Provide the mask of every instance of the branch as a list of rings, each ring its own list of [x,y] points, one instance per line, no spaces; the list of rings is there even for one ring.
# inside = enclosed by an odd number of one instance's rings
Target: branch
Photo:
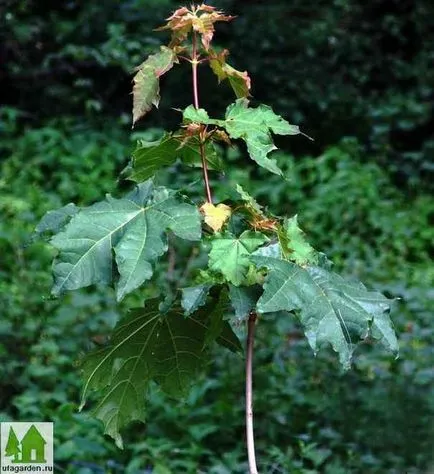
[[[247,349],[246,362],[246,385],[245,389],[246,395],[246,430],[247,444],[249,468],[249,474],[258,474],[256,463],[255,449],[254,444],[253,414],[252,389],[252,370],[253,350],[255,326],[257,315],[255,312],[251,312],[248,319]]]
[[[197,51],[197,33],[193,30],[192,43],[192,58],[191,62],[192,66],[193,86],[194,105],[196,109],[199,109],[198,76],[197,73],[197,67],[199,63],[199,59]],[[206,198],[209,203],[212,203],[212,196],[209,181],[208,174],[207,165],[204,146],[202,138],[200,140],[200,151],[204,183]]]

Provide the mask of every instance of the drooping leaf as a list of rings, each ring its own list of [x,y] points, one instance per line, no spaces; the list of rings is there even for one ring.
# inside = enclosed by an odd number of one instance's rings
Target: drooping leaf
[[[165,166],[171,166],[179,159],[188,166],[201,166],[201,158],[199,142],[193,137],[184,142],[179,138],[171,134],[165,134],[161,139],[152,142],[148,142],[141,140],[133,154],[131,165],[126,174],[127,179],[140,183],[152,177],[161,168]],[[223,168],[223,163],[212,142],[207,142],[204,147],[208,169],[221,171]]]
[[[117,445],[122,449],[122,439],[119,431],[130,422],[134,420],[145,421],[145,395],[152,376],[153,362],[152,353],[157,341],[157,337],[161,324],[161,316],[155,304],[151,303],[147,308],[130,312],[127,317],[121,320],[115,328],[110,341],[106,347],[92,351],[80,362],[84,381],[80,410],[83,408],[91,391],[95,390],[100,391],[100,401],[93,411],[94,415],[104,423],[105,433],[115,439]]]
[[[229,312],[229,298],[226,288],[221,288],[218,293],[213,295],[213,298],[208,300],[205,307],[199,309],[197,314],[202,314],[206,316],[207,325],[208,325],[204,344],[205,346],[209,345],[214,341],[218,344],[226,348],[232,352],[237,353],[242,352],[243,349],[239,339],[234,332],[226,318]],[[207,285],[212,286],[212,284]]]
[[[211,250],[209,256],[209,269],[221,272],[227,281],[237,286],[241,285],[247,276],[250,264],[249,258],[250,254],[266,241],[267,237],[260,233],[249,231],[245,231],[238,238],[230,234],[218,235],[211,242]]]
[[[205,223],[215,231],[213,232],[219,232],[230,217],[232,213],[231,208],[225,204],[221,203],[216,206],[211,203],[207,203],[203,204],[200,209],[204,216]]]
[[[219,82],[227,79],[229,82],[237,98],[245,98],[250,95],[251,81],[247,71],[242,72],[235,69],[226,62],[226,58],[228,54],[228,50],[225,50],[220,53],[211,52],[209,64],[211,68],[217,77]]]
[[[281,117],[275,114],[271,108],[262,104],[256,108],[247,107],[249,103],[247,99],[238,99],[235,103],[230,105],[226,111],[225,120],[220,120],[210,119],[206,111],[202,109],[195,110],[193,106],[187,107],[184,112],[184,119],[210,125],[216,125],[224,128],[231,138],[236,139],[242,139],[246,142],[248,151],[252,159],[261,166],[278,175],[282,175],[282,172],[277,165],[275,160],[268,157],[269,153],[276,149],[272,139],[271,133],[282,135],[295,135],[300,134],[299,126],[291,125]]]
[[[285,256],[299,265],[314,264],[318,264],[318,254],[315,250],[306,240],[303,231],[299,228],[298,223],[297,214],[293,218],[287,219],[278,233],[280,244]]]
[[[256,308],[256,305],[261,292],[259,286],[257,285],[246,287],[237,287],[233,285],[229,285],[229,293],[231,304],[235,312],[235,316],[240,319],[244,319],[248,316],[250,312]]]
[[[36,227],[34,232],[38,235],[42,234],[46,232],[53,233],[60,231],[73,215],[74,215],[80,210],[74,203],[70,203],[60,208],[55,210],[49,211],[45,214]]]
[[[165,134],[161,139],[151,142],[147,142],[143,140],[139,141],[136,149],[133,153],[130,173],[128,175],[128,179],[139,183],[152,177],[160,168],[174,164],[178,156],[177,150],[180,146],[180,142],[174,139],[171,134]]]
[[[251,260],[259,267],[266,267],[269,271],[264,286],[264,292],[258,302],[257,310],[264,313],[283,310],[288,311],[297,311],[310,345],[315,352],[324,345],[331,344],[334,350],[339,353],[340,361],[345,368],[349,367],[353,350],[356,343],[370,334],[381,341],[387,349],[397,352],[398,346],[393,327],[388,314],[391,302],[380,293],[367,290],[361,283],[348,282],[338,275],[322,268],[313,266],[304,268],[290,262],[266,257],[252,256]]]
[[[183,317],[181,308],[174,308],[162,315],[158,309],[158,301],[146,302],[145,308],[133,310],[118,323],[107,346],[89,353],[82,361],[81,366],[85,383],[82,394],[81,410],[92,390],[100,391],[100,401],[92,412],[105,424],[105,432],[116,440],[117,446],[122,447],[121,429],[134,420],[145,421],[145,404],[149,383],[154,379],[169,396],[180,397],[185,396],[207,360],[207,348],[206,339],[211,326],[209,315],[211,308],[204,308],[188,318]],[[241,351],[240,343],[227,322],[224,322],[223,328],[215,341],[235,352]]]
[[[159,52],[148,57],[138,68],[133,80],[134,84],[133,89],[133,125],[151,109],[153,104],[157,108],[160,100],[159,87],[159,78],[172,68],[177,59],[173,49],[162,46]]]
[[[184,318],[181,312],[174,311],[167,314],[163,321],[154,350],[154,379],[167,394],[173,397],[183,397],[187,395],[192,384],[196,379],[206,360],[205,347],[206,335],[210,325],[209,320],[205,318],[203,313],[197,313],[188,318]]]
[[[200,214],[194,206],[179,201],[172,192],[164,188],[155,188],[148,182],[139,186],[137,191],[122,199],[117,199],[107,196],[106,200],[82,209],[71,220],[64,230],[52,238],[51,244],[59,250],[53,269],[55,279],[53,294],[58,295],[64,291],[76,289],[96,283],[108,284],[112,282],[114,268],[113,255],[114,250],[118,271],[120,276],[117,288],[117,296],[119,300],[135,289],[152,276],[152,263],[168,249],[165,234],[166,229],[170,229],[179,237],[188,240],[199,240],[201,233]],[[139,197],[145,198],[143,202],[136,202]]]
[[[202,284],[191,287],[182,288],[182,298],[181,303],[182,307],[185,311],[185,315],[189,315],[197,310],[199,307],[204,305],[210,289],[212,286],[212,284]]]

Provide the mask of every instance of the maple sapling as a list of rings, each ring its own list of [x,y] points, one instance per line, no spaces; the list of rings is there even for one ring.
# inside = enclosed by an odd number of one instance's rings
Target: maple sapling
[[[58,251],[53,263],[54,295],[96,284],[113,285],[118,302],[153,278],[156,262],[168,249],[168,232],[208,252],[207,267],[176,289],[172,299],[162,297],[147,300],[142,307],[130,309],[119,321],[107,343],[87,354],[80,363],[84,382],[82,408],[92,390],[100,394],[92,413],[105,424],[105,431],[122,447],[121,430],[133,420],[145,420],[147,392],[152,381],[171,397],[184,397],[205,366],[210,349],[215,343],[235,353],[243,353],[242,344],[232,328],[233,321],[241,319],[247,322],[246,379],[246,426],[249,473],[257,473],[253,436],[252,369],[254,329],[260,318],[274,312],[299,321],[314,352],[331,345],[344,368],[348,368],[355,345],[369,336],[380,341],[387,349],[397,353],[397,341],[389,315],[391,301],[379,293],[365,288],[362,283],[348,281],[330,270],[329,261],[309,244],[298,224],[297,216],[281,217],[272,215],[239,185],[233,190],[234,200],[229,203],[214,202],[210,174],[225,171],[217,146],[231,146],[235,139],[245,143],[249,157],[259,166],[277,175],[284,176],[272,154],[275,148],[272,135],[296,135],[301,133],[299,127],[290,124],[266,105],[250,106],[251,81],[247,72],[235,70],[228,62],[228,50],[218,51],[212,48],[215,24],[234,19],[208,4],[178,8],[159,30],[171,32],[169,44],[147,58],[135,71],[133,91],[133,125],[160,102],[160,77],[182,63],[191,63],[192,104],[183,110],[181,127],[153,142],[139,141],[125,176],[137,186],[122,198],[108,197],[88,207],[79,208],[72,204],[46,214],[36,231],[53,233],[50,242]],[[205,197],[199,202],[193,202],[175,190],[155,185],[153,178],[156,172],[178,162],[184,167],[201,166]],[[212,118],[200,105],[198,67],[210,67],[219,82],[228,83],[237,99],[227,107],[225,118]]]

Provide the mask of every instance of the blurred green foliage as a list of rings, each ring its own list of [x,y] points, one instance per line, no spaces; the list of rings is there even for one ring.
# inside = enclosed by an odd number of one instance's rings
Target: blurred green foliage
[[[335,0],[315,3],[298,0],[249,1],[217,0],[213,4],[239,17],[233,23],[219,26],[217,42],[231,50],[234,64],[239,70],[248,69],[253,78],[253,97],[259,101],[271,104],[290,122],[302,125],[316,141],[314,146],[300,139],[288,142],[298,157],[311,152],[317,154],[347,135],[357,137],[368,153],[375,152],[381,166],[388,169],[397,183],[416,193],[421,185],[432,191],[434,147],[434,57],[434,4],[429,0],[414,2],[398,0]],[[0,12],[0,59],[9,67],[0,74],[4,103],[17,106],[34,119],[62,114],[93,115],[97,112],[118,116],[130,112],[130,74],[146,55],[167,40],[167,35],[151,31],[180,3],[174,0],[105,0],[103,7],[99,2],[9,0],[9,6]],[[186,68],[184,72],[166,80],[161,110],[146,122],[159,125],[177,121],[179,117],[170,110],[174,103],[181,108],[192,103]],[[210,112],[225,110],[225,100],[233,98],[228,87],[215,94],[215,78],[204,70],[201,75],[202,102]]]
[[[269,103],[290,122],[299,124],[317,141],[313,144],[300,138],[280,142],[279,164],[289,177],[286,182],[251,168],[242,150],[232,149],[224,157],[230,166],[225,176],[213,175],[213,185],[220,200],[232,198],[228,188],[238,182],[277,214],[297,214],[313,245],[327,252],[338,268],[399,299],[392,315],[400,334],[401,356],[396,362],[368,344],[355,360],[355,371],[341,375],[331,352],[314,358],[294,321],[276,318],[259,324],[256,356],[255,403],[259,467],[263,473],[318,473],[427,474],[433,462],[434,372],[432,225],[434,58],[434,6],[429,0],[410,2],[394,0],[334,0],[330,2],[220,0],[213,3],[240,17],[233,24],[220,26],[217,41],[232,49],[233,64],[252,73],[255,100]],[[97,288],[53,300],[49,298],[51,249],[43,242],[32,242],[31,234],[39,218],[48,210],[72,201],[84,205],[127,186],[115,179],[126,164],[137,136],[157,136],[155,127],[180,120],[171,107],[191,104],[187,73],[164,80],[162,107],[130,139],[130,71],[164,40],[151,31],[178,3],[171,0],[144,0],[69,2],[13,0],[0,10],[0,61],[8,67],[0,70],[0,96],[4,105],[0,114],[0,420],[55,420],[57,471],[75,474],[108,473],[245,473],[242,360],[230,354],[216,356],[207,376],[200,380],[185,403],[173,402],[155,391],[150,402],[147,426],[137,425],[127,434],[127,448],[122,453],[103,437],[101,426],[85,414],[77,414],[80,385],[75,364],[78,356],[103,339],[117,319],[112,291]],[[222,112],[232,95],[223,85],[216,94],[214,77],[202,71],[201,99],[212,115]],[[156,178],[162,183],[182,185],[201,198],[200,170],[181,175],[177,165]],[[173,279],[182,278],[189,254],[180,246]],[[157,275],[147,294],[165,293]]]

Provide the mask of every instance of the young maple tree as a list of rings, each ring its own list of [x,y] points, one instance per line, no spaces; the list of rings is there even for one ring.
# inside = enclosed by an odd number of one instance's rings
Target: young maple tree
[[[242,352],[242,345],[232,329],[230,314],[247,321],[246,376],[246,430],[250,473],[257,473],[254,447],[252,401],[252,361],[254,330],[259,318],[277,311],[299,321],[314,352],[330,344],[345,368],[349,367],[353,350],[357,342],[370,337],[378,340],[389,350],[397,352],[397,340],[389,317],[390,301],[380,293],[367,290],[361,283],[346,280],[330,270],[330,261],[310,245],[298,225],[297,216],[279,217],[271,214],[238,185],[234,191],[238,197],[231,205],[213,202],[209,171],[221,171],[221,161],[215,144],[231,146],[233,140],[244,141],[251,159],[272,173],[284,175],[270,154],[275,148],[271,134],[294,135],[301,133],[298,127],[290,124],[266,105],[251,106],[248,99],[251,86],[249,75],[233,68],[227,61],[228,50],[218,51],[211,47],[215,23],[234,19],[209,5],[201,5],[179,8],[159,30],[170,30],[171,42],[140,65],[134,77],[133,98],[133,125],[160,102],[159,78],[180,62],[191,63],[193,103],[183,111],[182,124],[178,130],[166,133],[156,142],[139,141],[125,175],[137,184],[133,191],[118,200],[110,196],[88,207],[79,208],[72,204],[48,213],[39,224],[37,232],[52,232],[51,244],[59,251],[53,263],[54,280],[53,295],[95,284],[113,284],[119,301],[153,277],[153,265],[168,249],[168,232],[190,242],[198,242],[208,254],[208,267],[191,280],[188,287],[179,288],[173,301],[153,299],[145,302],[143,307],[132,309],[118,322],[108,343],[86,355],[81,363],[84,380],[82,407],[91,391],[99,391],[100,399],[93,412],[105,425],[105,431],[122,447],[120,430],[133,420],[144,420],[146,395],[151,382],[156,382],[164,392],[174,397],[184,396],[206,363],[210,346],[215,343],[234,352]],[[205,202],[193,203],[177,191],[153,184],[155,171],[178,161],[187,166],[202,166]],[[201,64],[209,66],[220,82],[227,81],[238,99],[227,108],[224,119],[211,118],[199,103],[198,68]]]

